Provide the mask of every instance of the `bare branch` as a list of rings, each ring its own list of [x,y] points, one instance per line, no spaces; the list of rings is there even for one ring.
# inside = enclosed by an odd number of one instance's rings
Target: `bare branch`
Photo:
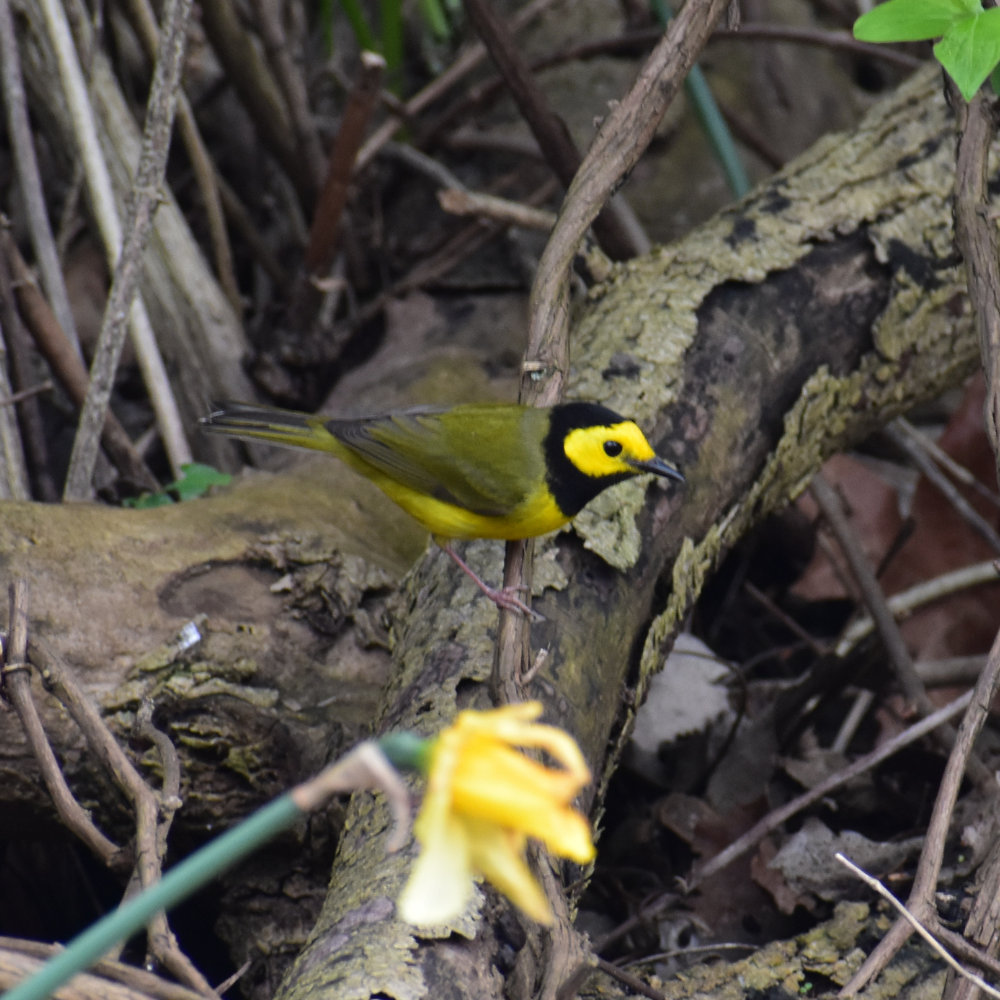
[[[162,364],[148,320],[140,297],[136,298],[144,250],[163,181],[187,39],[187,23],[192,0],[169,0],[164,9],[164,27],[147,109],[145,130],[125,239],[117,241],[121,247],[92,364],[91,378],[74,445],[65,490],[66,500],[89,500],[98,447],[131,313],[136,352],[148,386],[153,383],[157,390],[150,392],[162,438],[176,476],[182,475],[182,466],[193,461],[179,413],[164,370],[157,373],[152,369]]]

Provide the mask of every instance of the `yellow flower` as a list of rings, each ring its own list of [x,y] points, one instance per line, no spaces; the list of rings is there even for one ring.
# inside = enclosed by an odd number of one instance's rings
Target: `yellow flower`
[[[485,712],[461,711],[453,725],[440,733],[431,749],[426,793],[413,830],[423,849],[398,904],[401,918],[420,926],[444,923],[462,913],[471,895],[473,877],[483,876],[527,914],[539,922],[551,923],[552,914],[546,897],[530,871],[525,860],[526,837],[538,838],[554,853],[582,864],[591,861],[595,854],[588,821],[569,804],[591,777],[576,742],[562,730],[533,722],[542,712],[542,704],[533,701]],[[514,748],[541,748],[562,765],[562,769],[547,768]]]

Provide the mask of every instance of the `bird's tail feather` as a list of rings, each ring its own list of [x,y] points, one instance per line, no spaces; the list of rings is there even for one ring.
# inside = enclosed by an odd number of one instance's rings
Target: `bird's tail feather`
[[[326,429],[324,418],[298,412],[238,402],[225,402],[215,404],[212,412],[200,420],[203,429],[207,432],[242,438],[252,438],[283,446],[327,451],[338,453],[343,449],[334,436]]]

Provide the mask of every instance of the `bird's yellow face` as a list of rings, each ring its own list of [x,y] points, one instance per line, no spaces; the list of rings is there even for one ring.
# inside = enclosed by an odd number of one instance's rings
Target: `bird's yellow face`
[[[633,421],[625,421],[609,426],[582,427],[569,431],[564,440],[565,454],[579,471],[592,478],[603,478],[611,476],[633,475],[640,471],[639,464],[656,460],[657,456],[640,429]]]

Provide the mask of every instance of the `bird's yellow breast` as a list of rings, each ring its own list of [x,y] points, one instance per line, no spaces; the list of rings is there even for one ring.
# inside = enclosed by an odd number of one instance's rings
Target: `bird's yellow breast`
[[[561,527],[570,520],[560,509],[546,488],[541,490],[509,512],[501,515],[483,515],[432,497],[407,487],[387,477],[379,477],[375,482],[387,495],[433,534],[446,538],[461,539],[487,538],[509,540],[528,538],[548,533]]]

